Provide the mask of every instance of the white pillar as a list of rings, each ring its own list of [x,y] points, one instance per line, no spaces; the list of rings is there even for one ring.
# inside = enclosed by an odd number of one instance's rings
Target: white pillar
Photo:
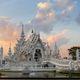
[[[76,60],[79,60],[80,58],[80,53],[78,48],[76,51]]]
[[[0,59],[2,65],[3,55],[3,47],[1,47],[0,50]]]

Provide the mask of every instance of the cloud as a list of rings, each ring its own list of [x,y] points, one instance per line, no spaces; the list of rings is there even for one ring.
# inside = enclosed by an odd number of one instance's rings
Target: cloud
[[[70,0],[56,0],[56,5],[60,7],[64,7],[67,6],[68,3],[70,3]]]
[[[48,33],[53,29],[53,24],[55,23],[56,19],[56,13],[53,9],[52,6],[49,5],[52,3],[48,2],[41,2],[37,4],[38,9],[36,14],[34,18],[30,21],[31,22],[25,25],[27,27],[25,28],[31,29],[32,28],[38,31],[42,31]]]
[[[7,16],[0,16],[0,21],[9,21],[11,18]]]
[[[37,3],[37,12],[34,17],[30,22],[25,25],[26,27],[26,29],[30,30],[32,28],[36,30],[37,31],[41,31],[46,33],[50,33],[53,29],[56,23],[60,22],[64,20],[66,23],[66,19],[70,19],[70,15],[74,10],[75,7],[72,1],[68,0],[56,0],[54,3],[50,1],[49,2],[47,1],[48,2],[44,1],[46,2],[41,2]]]
[[[36,18],[41,19],[47,18],[45,19],[49,18],[47,19],[54,18],[56,15],[57,14],[53,11],[46,12],[42,11],[40,13],[40,11],[36,14]]]
[[[1,24],[0,22],[0,40],[4,40],[3,39],[7,41],[9,40],[10,42],[10,40],[12,41],[16,40],[14,39],[17,38],[18,34],[17,29],[18,31],[20,30],[16,27],[17,26],[10,23],[7,23],[3,21],[2,22]]]
[[[56,0],[55,3],[55,4],[54,8],[59,11],[57,16],[58,18],[57,22],[58,20],[61,21],[65,21],[66,23],[66,19],[68,23],[68,20],[72,18],[71,15],[72,14],[74,13],[76,6],[75,1],[69,0]]]
[[[41,9],[49,9],[50,5],[46,2],[39,2],[37,5],[38,8]]]
[[[13,45],[11,45],[13,48],[15,44],[18,37],[19,37],[20,33],[20,29],[18,25],[16,24],[11,23],[10,20],[7,20],[10,18],[6,17],[1,16],[3,17],[1,17],[0,15],[0,46],[3,46],[4,48],[4,55],[7,54],[9,46],[10,46],[10,43]]]
[[[63,17],[66,16],[64,17],[69,16],[70,13],[73,12],[74,8],[75,8],[73,4],[69,4],[66,8],[62,10],[61,14]]]
[[[71,6],[70,4],[67,8],[68,11],[72,11],[74,9],[74,5],[72,4]]]
[[[63,31],[57,34],[48,36],[47,40],[50,45],[51,45],[56,42],[58,42],[63,39],[67,39],[66,38],[65,36],[68,30],[63,30]]]

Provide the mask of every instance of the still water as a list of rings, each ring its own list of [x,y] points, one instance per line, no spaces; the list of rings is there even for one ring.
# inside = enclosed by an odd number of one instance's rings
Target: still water
[[[33,72],[29,73],[17,72],[2,72],[2,75],[0,76],[1,78],[8,77],[6,78],[11,77],[18,77],[18,78],[22,77],[26,78],[24,77],[29,78],[29,77],[32,78],[64,78],[68,77],[66,78],[70,77],[70,74],[62,74],[58,72]],[[76,75],[75,77],[77,77]]]
[[[32,78],[32,79],[29,79],[29,80],[35,80],[35,79],[33,79],[33,78],[39,78],[40,79],[40,78],[78,78],[78,77],[80,78],[80,76],[75,76],[71,74],[62,74],[58,72],[32,72],[30,74],[27,74],[22,72],[2,72],[2,75],[0,76],[1,78],[17,78],[17,79],[0,79],[0,80],[28,80],[27,78]],[[26,79],[20,79],[20,78],[26,78]],[[36,80],[38,80],[38,79],[36,79]],[[43,79],[41,79],[41,80],[43,80]],[[58,80],[58,79],[55,79]],[[63,79],[66,80],[66,79]],[[59,79],[59,80],[61,80]],[[18,79],[19,78],[19,79]],[[50,80],[50,79],[49,79]]]

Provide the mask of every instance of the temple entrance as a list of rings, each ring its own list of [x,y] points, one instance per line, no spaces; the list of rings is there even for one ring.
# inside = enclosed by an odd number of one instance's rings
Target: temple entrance
[[[40,49],[36,49],[35,52],[34,58],[36,62],[40,61],[41,57],[42,59],[41,50]]]

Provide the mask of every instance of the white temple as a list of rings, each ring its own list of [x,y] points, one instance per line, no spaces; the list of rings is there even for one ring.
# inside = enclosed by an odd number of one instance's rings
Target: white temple
[[[77,62],[73,61],[71,63],[71,60],[67,60],[61,59],[61,57],[59,53],[59,50],[56,44],[56,42],[54,48],[52,51],[49,45],[45,42],[42,41],[40,37],[40,34],[35,32],[32,30],[30,37],[26,40],[24,31],[23,27],[24,27],[22,24],[22,30],[21,35],[19,40],[17,40],[17,43],[14,48],[14,53],[12,53],[11,48],[11,46],[9,47],[8,56],[7,56],[4,58],[5,64],[2,64],[2,67],[0,67],[2,69],[18,70],[22,70],[26,68],[26,67],[30,68],[34,67],[33,68],[37,67],[35,68],[39,67],[39,70],[44,67],[45,69],[45,67],[54,68],[55,65],[56,67],[56,69],[68,69],[70,68],[71,70],[71,64],[75,65]],[[2,54],[1,53],[3,53],[3,49],[2,47],[1,50],[0,56],[1,58],[0,59],[2,60],[2,57],[1,56],[4,54]],[[76,65],[79,66],[79,65],[80,64]],[[76,67],[74,66],[73,66],[74,68]]]
[[[48,44],[48,43],[43,42],[40,37],[40,34],[35,32],[32,30],[30,37],[26,40],[25,37],[24,29],[23,28],[25,26],[22,25],[22,30],[21,35],[19,40],[17,40],[17,43],[15,47],[14,48],[14,53],[12,53],[11,46],[9,47],[8,56],[7,55],[4,59],[6,64],[4,65],[7,67],[15,66],[19,66],[20,67],[21,66],[26,67],[29,63],[30,65],[33,64],[34,65],[35,64],[39,65],[43,63],[43,61],[44,61],[48,60],[52,58],[52,59],[55,58],[60,58],[59,55],[60,57],[59,50],[56,44],[55,43],[54,50],[55,51],[51,50],[51,49],[49,45]]]

